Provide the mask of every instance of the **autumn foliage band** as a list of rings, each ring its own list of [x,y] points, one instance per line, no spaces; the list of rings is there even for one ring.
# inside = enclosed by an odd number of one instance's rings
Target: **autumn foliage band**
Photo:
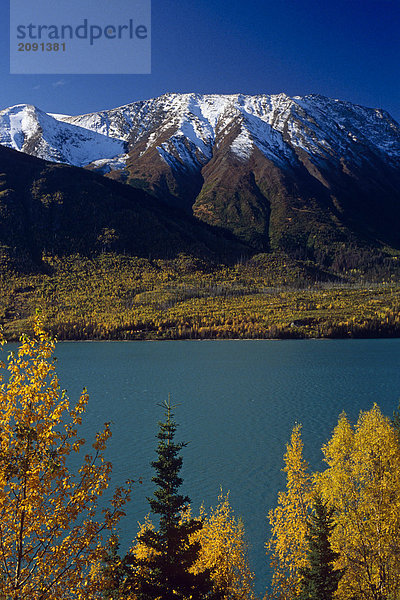
[[[189,497],[181,493],[182,451],[186,444],[174,441],[177,428],[170,399],[162,404],[165,419],[159,423],[157,458],[153,462],[155,491],[148,501],[151,515],[145,517],[127,555],[120,556],[117,529],[132,492],[133,481],[116,489],[108,506],[101,498],[109,486],[112,466],[106,459],[106,448],[111,432],[108,423],[97,435],[90,450],[83,454],[85,441],[77,435],[89,396],[84,390],[75,407],[71,409],[66,394],[60,390],[53,358],[54,342],[37,319],[33,337],[23,337],[17,353],[10,354],[0,391],[0,600],[255,600],[254,575],[249,565],[243,522],[235,517],[227,495],[220,493],[217,506],[207,511],[203,506],[198,517],[192,514]],[[295,425],[285,456],[286,490],[279,493],[277,507],[268,513],[272,532],[266,546],[272,570],[272,580],[264,600],[400,600],[400,417],[396,414],[391,421],[375,406],[369,411],[361,413],[355,428],[342,413],[330,441],[323,447],[326,469],[312,475],[304,458],[300,425]],[[82,465],[74,471],[70,467],[70,457],[82,453]]]
[[[315,280],[316,272],[310,272],[310,266],[283,256],[258,255],[250,260],[232,266],[214,265],[184,254],[173,260],[145,259],[104,253],[94,258],[79,256],[59,258],[45,257],[43,272],[23,273],[4,267],[0,248],[0,320],[7,341],[17,341],[22,333],[32,332],[34,317],[38,308],[47,330],[61,340],[140,340],[338,338],[369,338],[400,337],[400,286],[395,279],[379,280],[377,271],[370,282],[350,282]]]

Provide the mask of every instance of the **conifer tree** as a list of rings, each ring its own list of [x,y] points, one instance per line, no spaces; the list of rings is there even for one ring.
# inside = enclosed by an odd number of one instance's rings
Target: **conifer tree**
[[[181,514],[190,502],[189,497],[178,493],[183,480],[179,475],[183,460],[179,453],[186,444],[182,442],[176,443],[174,439],[177,426],[175,422],[170,399],[162,405],[165,410],[165,421],[159,423],[157,459],[151,463],[156,472],[153,481],[157,486],[152,498],[148,498],[151,512],[159,517],[159,530],[148,527],[137,537],[142,549],[147,546],[148,552],[144,552],[144,557],[132,556],[130,560],[134,578],[136,572],[136,597],[140,600],[152,600],[158,598],[165,600],[203,600],[216,597],[213,593],[213,586],[208,568],[195,574],[191,570],[198,557],[200,546],[199,542],[190,540],[190,536],[202,527],[202,521],[197,519],[181,520]]]
[[[131,597],[128,592],[130,591],[125,584],[128,569],[126,563],[126,558],[121,558],[119,554],[119,539],[117,535],[113,534],[108,541],[107,547],[105,548],[101,557],[101,561],[94,564],[91,571],[91,579],[97,592],[92,598],[104,600],[119,600],[123,598],[126,600]]]
[[[332,516],[334,511],[331,507],[329,510],[318,494],[315,500],[313,508],[314,512],[308,523],[308,530],[306,536],[309,548],[307,558],[308,566],[300,570],[302,576],[301,589],[299,600],[332,600],[334,592],[337,590],[339,582],[343,574],[341,570],[334,570],[333,565],[339,556],[339,554],[333,551],[331,547],[329,538],[334,526]]]

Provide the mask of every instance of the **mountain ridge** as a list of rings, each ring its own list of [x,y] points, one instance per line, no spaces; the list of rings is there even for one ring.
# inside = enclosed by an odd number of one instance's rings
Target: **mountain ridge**
[[[135,102],[113,109],[75,116],[48,114],[27,105],[19,105],[0,111],[0,144],[44,158],[82,167],[146,192],[161,202],[213,226],[227,230],[255,250],[265,252],[282,252],[329,267],[341,261],[348,248],[372,248],[374,252],[386,251],[387,247],[400,249],[400,125],[383,109],[368,108],[315,94],[290,97],[283,93],[272,95],[165,94],[157,98]]]
[[[267,125],[266,130],[275,140],[257,140],[260,145],[269,141],[269,147],[264,146],[264,151],[273,153],[273,146],[282,149],[281,140],[277,134],[292,141],[293,147],[318,150],[321,156],[329,154],[329,143],[326,139],[318,140],[316,133],[318,128],[309,129],[310,135],[305,134],[311,124],[318,124],[319,113],[323,109],[325,119],[331,114],[331,121],[322,133],[332,135],[332,120],[335,137],[345,146],[344,140],[346,136],[353,141],[372,143],[388,156],[400,158],[400,127],[387,111],[377,108],[369,108],[316,94],[289,97],[285,94],[266,95],[222,94],[170,94],[135,102],[115,108],[74,116],[45,112],[32,105],[20,104],[0,111],[0,125],[6,119],[9,112],[18,108],[37,111],[61,124],[69,125],[100,134],[108,138],[136,144],[148,130],[158,128],[158,137],[178,124],[177,132],[193,142],[206,158],[210,159],[209,144],[214,142],[222,127],[228,125],[231,117],[245,116],[253,124],[252,135],[257,138],[256,123]],[[243,150],[248,149],[244,133],[236,145],[238,155],[245,157]],[[387,129],[395,133],[395,139],[383,140],[382,135]],[[168,116],[168,128],[159,125],[163,114]],[[300,119],[294,125],[289,117],[294,114]],[[9,145],[10,141],[0,136],[0,144]],[[164,157],[169,153],[160,146],[160,151]],[[366,130],[360,135],[360,123]],[[155,125],[151,122],[151,115],[155,115]],[[114,158],[118,155],[116,145]],[[99,159],[108,158],[99,154]]]

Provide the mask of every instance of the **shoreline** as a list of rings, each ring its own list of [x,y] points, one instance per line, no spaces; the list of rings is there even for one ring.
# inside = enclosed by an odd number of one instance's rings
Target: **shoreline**
[[[390,336],[358,337],[354,336],[332,337],[295,337],[273,338],[211,338],[203,339],[199,338],[163,339],[99,339],[95,338],[91,339],[59,339],[55,336],[57,344],[70,343],[108,343],[161,342],[257,342],[261,342],[265,341],[272,342],[299,341],[322,341],[355,340],[377,340],[400,339],[400,336]],[[19,343],[19,339],[7,340],[6,344]]]

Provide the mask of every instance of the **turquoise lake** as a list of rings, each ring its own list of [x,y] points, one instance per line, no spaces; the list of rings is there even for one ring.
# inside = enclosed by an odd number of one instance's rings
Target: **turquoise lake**
[[[313,468],[321,468],[321,447],[328,439],[343,409],[355,421],[360,410],[369,409],[375,401],[384,413],[391,416],[400,399],[400,339],[385,340],[201,341],[137,342],[63,342],[56,346],[57,369],[62,387],[67,389],[72,405],[85,385],[91,400],[80,432],[89,442],[105,421],[112,421],[113,436],[106,456],[114,465],[113,483],[120,484],[128,478],[143,479],[143,484],[135,486],[133,497],[120,531],[122,551],[127,549],[148,509],[146,498],[153,491],[151,462],[155,457],[157,422],[164,416],[158,404],[171,395],[179,425],[175,440],[190,442],[182,452],[184,462],[182,491],[191,497],[195,515],[201,502],[207,507],[216,505],[220,489],[230,493],[230,501],[236,516],[243,518],[250,547],[251,565],[256,574],[256,591],[262,596],[269,583],[270,576],[264,546],[268,536],[267,512],[275,506],[278,490],[284,488],[283,455],[295,421],[302,423],[306,458]]]

